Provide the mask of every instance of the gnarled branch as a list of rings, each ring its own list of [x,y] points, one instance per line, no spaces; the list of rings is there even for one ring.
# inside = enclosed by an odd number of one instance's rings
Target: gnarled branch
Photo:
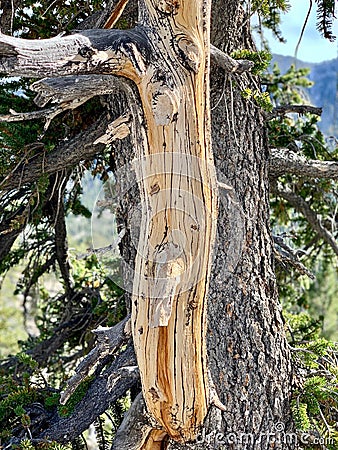
[[[269,113],[268,119],[271,119],[276,117],[283,116],[288,113],[294,113],[302,115],[308,113],[316,115],[321,116],[322,112],[322,108],[309,105],[282,105],[284,106],[279,106],[275,107],[271,113],[270,115]]]
[[[312,228],[333,250],[336,255],[338,255],[338,246],[337,242],[335,238],[322,224],[320,219],[317,214],[302,197],[293,192],[289,188],[277,189],[273,191],[277,195],[283,198],[291,204],[294,208],[306,218]]]
[[[66,36],[58,36],[50,39],[36,40],[30,40],[10,37],[0,33],[0,72],[8,75],[40,78],[58,76],[74,75],[95,73],[100,74],[118,74],[133,79],[144,73],[150,56],[150,47],[146,38],[139,28],[127,31],[117,30],[88,30]]]
[[[129,116],[124,116],[109,124],[107,117],[104,113],[95,123],[86,130],[81,132],[72,140],[61,144],[49,154],[41,153],[34,156],[23,163],[10,174],[6,178],[0,185],[1,190],[10,190],[32,182],[37,181],[42,174],[51,174],[68,167],[72,167],[82,160],[89,159],[103,149],[97,144],[111,142],[115,139],[119,139],[127,135],[128,124],[130,119]]]
[[[309,160],[302,156],[286,148],[273,148],[271,151],[271,156],[269,170],[270,177],[277,177],[286,174],[290,174],[308,178],[317,178],[338,179],[338,162],[332,161]]]
[[[67,387],[63,392],[61,396],[60,403],[65,404],[81,382],[88,376],[107,355],[113,355],[118,347],[127,342],[131,335],[130,322],[130,317],[129,314],[126,318],[113,327],[106,328],[102,327],[92,331],[97,337],[97,344],[86,357],[81,362],[77,368],[74,376],[67,382]]]
[[[56,441],[60,443],[66,443],[73,440],[80,435],[93,423],[95,419],[106,411],[112,403],[123,396],[125,392],[137,383],[139,379],[139,373],[136,364],[135,354],[133,349],[130,345],[124,352],[118,355],[109,368],[94,379],[83,399],[77,403],[73,412],[69,417],[60,417],[56,411],[52,416],[49,412],[47,420],[42,413],[40,416],[40,425],[36,423],[36,430],[32,437],[32,444],[44,443],[47,441]],[[10,445],[19,445],[23,436],[11,437]],[[109,387],[113,385],[113,390]]]

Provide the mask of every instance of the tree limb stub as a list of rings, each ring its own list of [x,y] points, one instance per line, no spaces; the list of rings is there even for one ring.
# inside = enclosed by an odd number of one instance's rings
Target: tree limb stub
[[[308,113],[316,115],[321,116],[322,112],[322,108],[309,105],[282,105],[284,106],[279,106],[274,108],[271,114],[269,114],[268,118],[271,119],[279,116],[283,116],[288,113],[293,113],[302,115]]]
[[[224,69],[228,73],[241,73],[249,71],[253,68],[254,62],[247,60],[236,60],[232,58],[228,55],[211,44],[210,48],[211,62],[216,64],[220,67]]]
[[[296,175],[301,177],[310,178],[317,178],[338,179],[338,162],[334,161],[330,161],[310,160],[286,148],[273,148],[271,151],[271,156],[269,168],[269,173],[270,177],[276,177],[288,174]]]

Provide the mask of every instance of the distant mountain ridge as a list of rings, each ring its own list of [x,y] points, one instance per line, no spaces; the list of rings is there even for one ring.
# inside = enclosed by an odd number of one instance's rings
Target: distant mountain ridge
[[[311,69],[309,79],[314,82],[314,86],[308,89],[308,94],[312,105],[322,107],[323,111],[319,125],[320,129],[325,135],[338,137],[338,58],[320,63],[310,63],[298,60],[293,57],[273,54],[272,64],[277,63],[284,74],[291,64],[296,64],[297,68],[307,67]]]

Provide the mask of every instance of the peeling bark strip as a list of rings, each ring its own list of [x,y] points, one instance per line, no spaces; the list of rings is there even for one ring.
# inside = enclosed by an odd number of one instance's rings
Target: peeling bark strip
[[[45,40],[32,41],[0,35],[0,72],[27,77],[67,77],[68,94],[59,96],[63,102],[78,99],[75,86],[79,82],[86,84],[88,80],[78,76],[92,74],[113,74],[131,79],[136,83],[140,94],[146,127],[137,129],[137,153],[135,161],[141,194],[143,211],[133,290],[132,329],[136,354],[141,376],[143,394],[148,410],[163,429],[149,432],[142,449],[159,448],[166,434],[180,442],[194,440],[205,418],[210,401],[208,375],[206,364],[206,301],[216,229],[217,203],[217,186],[210,141],[209,66],[210,41],[209,36],[211,0],[143,0],[139,2],[140,25],[131,31],[111,30],[90,30],[72,35]],[[94,144],[107,143],[116,138],[122,138],[129,133],[129,114],[108,125],[108,136],[91,132],[91,140]],[[57,100],[58,84],[53,80],[44,80],[33,85],[38,93],[37,102],[42,105]],[[106,92],[106,78],[102,77],[103,88]],[[25,180],[29,182],[29,174],[24,173]],[[41,170],[46,171],[45,158]],[[54,154],[46,155],[53,161]]]
[[[195,439],[198,429],[206,415],[209,402],[208,376],[206,367],[205,318],[206,300],[212,249],[215,236],[215,224],[217,204],[217,190],[210,144],[209,94],[209,17],[210,1],[155,1],[145,0],[141,9],[141,18],[148,27],[154,55],[146,73],[138,85],[147,126],[147,134],[143,153],[135,163],[141,193],[143,212],[133,291],[132,325],[135,349],[140,370],[144,397],[149,411],[173,439],[183,442]],[[144,448],[154,448],[145,443]]]

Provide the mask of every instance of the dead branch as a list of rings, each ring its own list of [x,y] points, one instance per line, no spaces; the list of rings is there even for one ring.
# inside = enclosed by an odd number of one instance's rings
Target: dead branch
[[[10,110],[10,114],[0,115],[0,122],[16,122],[26,120],[44,119],[46,122],[45,129],[47,129],[51,121],[58,115],[67,110],[73,110],[86,102],[91,98],[95,96],[115,93],[117,89],[122,83],[121,79],[112,75],[93,75],[72,76],[68,76],[60,78],[46,78],[33,83],[29,88],[34,92],[38,92],[34,100],[39,107],[44,107],[48,102],[60,104],[57,106],[53,106],[47,109],[23,113]]]
[[[43,107],[49,102],[61,104],[65,110],[69,103],[73,108],[85,102],[94,96],[114,93],[118,88],[122,86],[123,81],[119,78],[113,75],[103,75],[91,74],[89,75],[71,75],[60,78],[46,78],[37,81],[30,86],[31,90],[38,93],[34,100],[38,106]]]
[[[273,148],[271,151],[271,156],[269,168],[269,173],[270,177],[278,177],[286,174],[290,174],[308,178],[317,178],[338,179],[338,162],[334,161],[330,161],[310,160],[286,148]]]
[[[295,269],[299,274],[307,276],[312,279],[316,279],[315,278],[314,274],[303,264],[299,260],[299,250],[294,250],[283,241],[282,237],[278,236],[272,236],[275,244],[274,249],[274,254],[277,261],[285,268],[291,267]]]
[[[108,368],[99,376],[94,379],[83,399],[77,403],[73,412],[69,417],[60,417],[56,411],[52,415],[48,411],[47,418],[42,414],[40,414],[40,423],[36,425],[36,430],[33,435],[32,444],[40,444],[52,441],[56,441],[60,443],[66,443],[73,440],[84,432],[96,418],[104,413],[109,407],[113,403],[124,395],[126,391],[135,385],[139,379],[139,373],[136,364],[135,354],[131,345],[126,350],[117,356],[109,368]],[[10,440],[9,445],[19,445],[22,438],[21,436],[13,436]],[[115,379],[114,388],[112,391],[109,387]]]
[[[30,120],[44,119],[48,124],[53,119],[59,114],[66,110],[61,106],[56,106],[51,108],[43,110],[35,111],[24,113],[17,112],[11,109],[9,110],[9,114],[4,115],[0,115],[0,122],[16,122]],[[66,108],[69,109],[71,108]]]
[[[96,29],[82,31],[78,33],[66,36],[58,36],[50,39],[30,40],[11,37],[0,33],[0,72],[13,76],[34,77],[38,78],[96,73],[97,74],[117,74],[131,78],[135,78],[145,72],[150,55],[150,47],[146,38],[138,29],[128,30],[100,30]]]
[[[277,195],[283,198],[290,203],[291,206],[305,217],[312,228],[333,250],[336,255],[338,255],[338,245],[336,240],[332,234],[324,227],[320,219],[317,214],[302,197],[291,191],[291,189],[285,187],[283,188],[278,188],[273,192]]]
[[[211,44],[210,49],[211,62],[217,65],[222,68],[225,72],[230,73],[242,73],[251,70],[254,65],[253,61],[245,60],[235,60],[225,53],[217,48]]]
[[[96,255],[100,255],[107,254],[112,255],[118,251],[118,247],[126,233],[126,229],[124,227],[110,245],[104,247],[98,248],[91,248],[87,249],[86,253],[82,253],[78,255],[77,254],[77,259],[81,260],[87,258],[91,255],[95,254]],[[97,204],[99,203],[98,201]]]
[[[89,374],[93,372],[99,363],[108,355],[113,355],[120,346],[128,341],[131,335],[130,322],[130,314],[125,319],[113,327],[106,328],[102,327],[92,331],[97,337],[97,344],[86,357],[82,361],[77,368],[75,374],[68,382],[66,388],[61,395],[60,402],[61,404],[65,404],[69,398],[74,392],[79,385]]]
[[[125,116],[109,124],[105,113],[101,116],[94,124],[78,134],[70,141],[63,142],[54,150],[50,153],[46,154],[42,152],[30,158],[18,167],[4,179],[0,185],[1,190],[9,190],[17,188],[23,185],[37,181],[42,174],[51,174],[56,172],[76,165],[82,160],[89,160],[103,149],[97,144],[111,142],[116,139],[119,139],[127,135],[127,131],[129,120],[129,116]]]
[[[29,88],[34,92],[38,92],[34,100],[38,106],[43,107],[49,102],[59,104],[59,106],[55,106],[48,109],[23,113],[10,110],[10,114],[0,116],[0,122],[16,122],[26,120],[45,119],[48,123],[59,114],[67,110],[77,108],[94,96],[108,94],[115,92],[117,87],[122,83],[121,79],[112,75],[93,75],[67,76],[60,78],[46,78],[33,83]],[[92,88],[95,84],[95,89]]]
[[[276,117],[283,116],[288,113],[294,113],[298,114],[303,115],[308,113],[316,115],[321,116],[322,112],[322,108],[309,105],[286,105],[282,106],[278,106],[273,109],[271,113],[268,117],[269,120]]]

